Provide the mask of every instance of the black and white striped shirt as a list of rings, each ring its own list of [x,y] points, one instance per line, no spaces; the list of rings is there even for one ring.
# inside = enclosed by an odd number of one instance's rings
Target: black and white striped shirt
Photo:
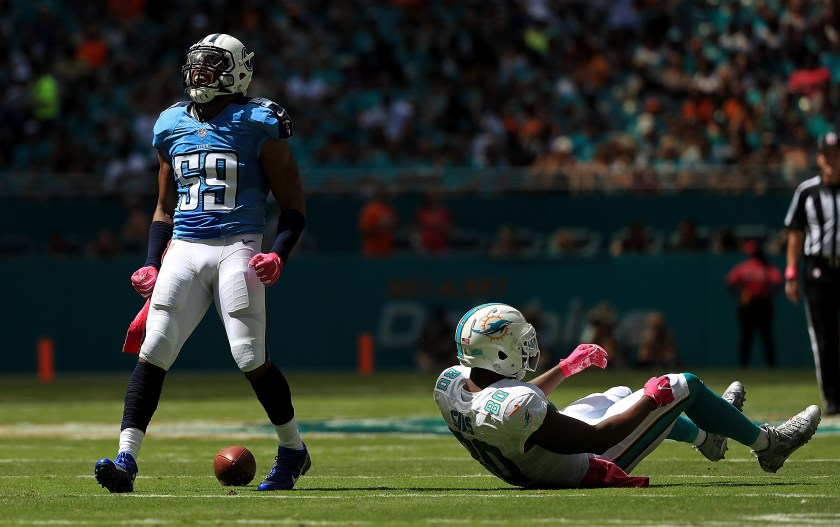
[[[838,218],[840,218],[840,185],[827,185],[822,182],[822,178],[818,175],[803,182],[797,187],[785,218],[785,226],[790,229],[800,230],[805,232],[804,253],[806,257],[836,259],[840,258],[840,231],[838,231]]]

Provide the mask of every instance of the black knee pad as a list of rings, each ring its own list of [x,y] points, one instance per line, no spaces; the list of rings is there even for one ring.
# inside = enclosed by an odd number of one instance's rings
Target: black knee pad
[[[121,430],[128,428],[137,428],[145,433],[159,402],[166,371],[147,362],[138,362],[130,379],[125,398],[125,403]]]
[[[292,405],[290,388],[285,378],[276,366],[272,363],[263,375],[256,379],[248,379],[259,401],[265,409],[266,413],[272,424],[281,425],[289,422],[294,416],[294,409]]]

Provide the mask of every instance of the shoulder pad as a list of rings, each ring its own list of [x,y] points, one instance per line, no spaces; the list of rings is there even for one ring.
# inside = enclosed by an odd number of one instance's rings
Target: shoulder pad
[[[250,112],[254,120],[265,123],[270,126],[276,125],[278,133],[279,139],[289,139],[293,134],[293,128],[291,118],[286,110],[278,104],[266,98],[257,97],[247,98],[242,99],[242,104],[256,105],[259,109],[258,111]]]
[[[191,101],[178,101],[166,109],[169,109],[179,107],[185,107],[189,105]]]

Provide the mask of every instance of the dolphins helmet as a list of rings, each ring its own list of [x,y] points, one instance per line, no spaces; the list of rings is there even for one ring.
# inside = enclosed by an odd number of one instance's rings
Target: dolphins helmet
[[[455,336],[458,359],[463,366],[491,370],[505,377],[521,380],[527,371],[535,372],[540,353],[534,328],[519,311],[508,305],[500,303],[490,303],[474,307],[462,317],[457,327]]]
[[[191,46],[187,52],[182,71],[182,76],[186,93],[197,103],[208,103],[218,94],[245,94],[252,78],[253,71],[252,60],[254,53],[249,51],[238,39],[226,34],[211,34]]]

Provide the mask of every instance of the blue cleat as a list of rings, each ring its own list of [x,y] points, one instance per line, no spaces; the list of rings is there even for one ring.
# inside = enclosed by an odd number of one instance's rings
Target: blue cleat
[[[279,446],[275,464],[263,482],[258,485],[257,490],[260,491],[283,490],[291,490],[298,478],[306,473],[311,468],[311,460],[304,443],[302,450],[297,450]]]
[[[114,461],[104,458],[98,461],[95,466],[95,476],[98,483],[112,493],[124,493],[133,491],[133,484],[138,471],[137,465],[132,455],[127,452],[120,452]]]

